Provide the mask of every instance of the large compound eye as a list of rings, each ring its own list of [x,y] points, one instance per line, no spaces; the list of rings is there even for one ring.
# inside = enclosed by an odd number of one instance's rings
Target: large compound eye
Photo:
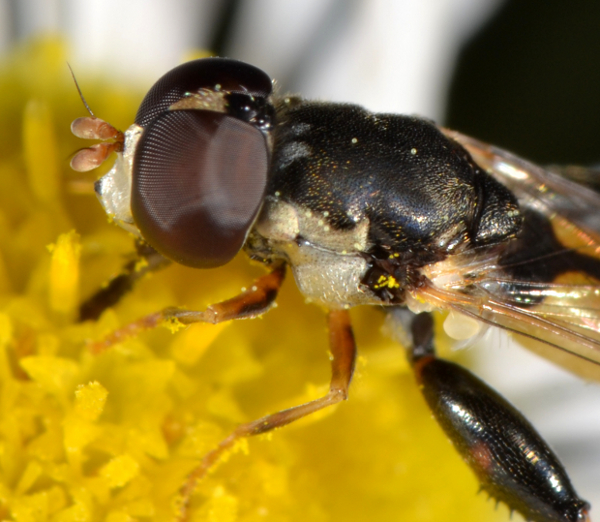
[[[268,75],[261,70],[251,65],[236,60],[221,58],[208,58],[187,62],[173,69],[160,78],[147,93],[139,108],[134,122],[142,127],[146,127],[152,120],[167,110],[173,104],[179,101],[188,93],[196,92],[202,88],[237,93],[243,93],[258,97],[268,98],[272,92],[272,82]]]
[[[167,257],[184,265],[201,268],[218,267],[230,261],[242,247],[260,207],[266,186],[268,163],[268,149],[263,134],[252,125],[227,115],[209,111],[181,110],[166,112],[154,120],[144,132],[137,147],[134,160],[131,205],[133,217],[143,236],[151,246]]]

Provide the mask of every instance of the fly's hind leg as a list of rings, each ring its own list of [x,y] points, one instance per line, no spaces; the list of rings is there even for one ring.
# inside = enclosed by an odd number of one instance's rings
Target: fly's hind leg
[[[532,425],[505,399],[470,372],[456,364],[437,357],[434,350],[433,319],[429,313],[414,315],[405,310],[395,310],[391,313],[399,319],[412,338],[412,345],[408,351],[408,357],[422,392],[434,416],[463,458],[475,473],[484,489],[494,498],[507,504],[509,508],[522,514],[525,519],[537,522],[589,522],[589,504],[578,497],[561,463]]]
[[[277,262],[271,266],[271,272],[255,280],[249,289],[230,299],[212,305],[201,311],[189,310],[181,308],[170,307],[143,317],[112,332],[99,341],[90,344],[89,348],[94,353],[99,353],[118,343],[161,325],[188,325],[201,322],[214,324],[235,319],[253,318],[263,314],[269,310],[276,298],[280,287],[285,277],[285,262]]]
[[[105,310],[117,304],[133,287],[136,282],[148,274],[163,269],[172,262],[164,257],[151,247],[144,242],[136,241],[137,258],[127,263],[123,269],[122,273],[110,280],[107,284],[88,299],[82,303],[79,309],[79,321],[97,320]]]
[[[348,311],[344,310],[329,311],[328,319],[330,351],[332,355],[331,378],[329,392],[321,398],[265,416],[257,420],[239,426],[202,459],[198,466],[188,475],[187,479],[180,492],[178,521],[187,520],[188,508],[191,496],[197,484],[219,461],[241,439],[265,433],[293,422],[317,411],[347,399],[349,387],[354,370],[356,355],[356,348]]]

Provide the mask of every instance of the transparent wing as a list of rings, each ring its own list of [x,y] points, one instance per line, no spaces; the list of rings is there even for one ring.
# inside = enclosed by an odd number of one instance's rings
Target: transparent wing
[[[448,136],[460,142],[471,154],[478,164],[511,190],[518,199],[527,224],[524,236],[508,247],[509,254],[496,251],[465,252],[433,266],[427,273],[428,283],[413,293],[416,299],[428,302],[437,307],[455,310],[466,315],[546,344],[543,355],[581,374],[600,379],[600,193],[532,164],[498,148],[484,144],[455,132],[443,130]],[[548,345],[557,349],[548,351]]]
[[[441,308],[451,308],[463,314],[535,340],[541,341],[556,348],[563,353],[564,361],[559,355],[545,354],[550,358],[570,367],[574,364],[580,366],[576,361],[569,362],[569,355],[585,363],[600,365],[600,310],[597,288],[586,288],[580,285],[550,285],[537,283],[514,290],[509,294],[499,290],[505,282],[499,279],[487,279],[479,283],[461,288],[446,288],[432,284],[426,285],[417,291],[417,297]],[[532,306],[525,306],[520,303],[521,299],[530,297],[532,292],[538,295],[540,291],[545,293],[570,294],[570,298],[552,303],[546,302]]]
[[[479,141],[456,132],[443,129],[444,133],[464,146],[479,165],[511,190],[522,204],[533,206],[549,215],[556,214],[565,221],[575,225],[592,236],[597,248],[600,243],[600,194],[594,190],[534,164],[499,148]]]

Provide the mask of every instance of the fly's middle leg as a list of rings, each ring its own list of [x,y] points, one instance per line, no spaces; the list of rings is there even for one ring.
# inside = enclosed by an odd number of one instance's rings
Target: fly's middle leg
[[[189,503],[194,490],[197,484],[235,445],[240,439],[262,434],[289,424],[306,416],[347,399],[349,387],[354,370],[356,357],[356,347],[348,310],[335,310],[328,313],[328,321],[330,350],[332,355],[330,388],[327,394],[315,400],[274,413],[270,414],[251,422],[240,425],[227,437],[220,442],[213,450],[206,454],[197,467],[189,475],[181,489],[178,505],[179,514],[178,521],[187,520]]]

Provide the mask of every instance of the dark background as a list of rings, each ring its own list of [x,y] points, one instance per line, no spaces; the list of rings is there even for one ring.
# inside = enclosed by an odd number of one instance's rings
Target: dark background
[[[541,0],[510,0],[465,44],[457,64],[450,86],[445,125],[502,147],[539,163],[578,164],[591,165],[600,163],[600,2],[596,0],[555,1]]]

